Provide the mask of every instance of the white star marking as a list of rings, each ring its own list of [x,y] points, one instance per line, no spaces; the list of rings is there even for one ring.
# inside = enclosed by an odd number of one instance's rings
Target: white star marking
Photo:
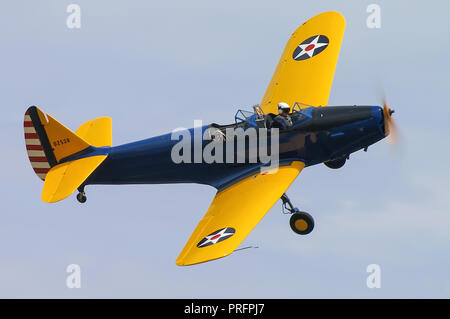
[[[299,47],[303,50],[293,59],[296,59],[305,54],[306,54],[310,57],[312,57],[314,55],[314,51],[318,48],[328,45],[328,43],[318,43],[318,42],[320,35],[318,35],[311,43],[305,44],[301,44],[297,47]],[[314,45],[314,47],[308,51],[304,50],[310,45]]]
[[[214,244],[215,244],[219,241],[218,240],[224,237],[228,237],[234,234],[235,233],[225,233],[228,229],[229,228],[224,228],[218,233],[204,237],[207,239],[205,242],[198,246],[198,247],[202,247],[209,243]],[[211,241],[211,238],[215,238],[213,239]]]

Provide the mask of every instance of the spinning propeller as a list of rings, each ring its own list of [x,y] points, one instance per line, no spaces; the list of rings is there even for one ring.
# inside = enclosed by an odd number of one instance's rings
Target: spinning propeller
[[[393,118],[392,119],[392,115],[395,111],[389,107],[385,98],[383,100],[383,111],[385,127],[385,132],[386,136],[390,136],[388,138],[388,142],[394,144],[398,143],[399,135],[398,129]]]

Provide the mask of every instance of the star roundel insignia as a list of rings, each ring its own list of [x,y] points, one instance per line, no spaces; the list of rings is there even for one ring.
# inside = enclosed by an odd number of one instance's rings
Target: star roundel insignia
[[[318,54],[326,49],[329,43],[329,39],[324,35],[315,35],[305,40],[297,46],[292,55],[293,59],[299,61],[308,59]]]
[[[203,238],[197,245],[198,248],[206,247],[212,245],[229,238],[235,233],[235,229],[230,227],[226,227],[216,231]]]

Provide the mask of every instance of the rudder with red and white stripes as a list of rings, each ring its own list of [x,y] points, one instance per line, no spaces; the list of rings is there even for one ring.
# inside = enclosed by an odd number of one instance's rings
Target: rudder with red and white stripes
[[[56,161],[54,158],[51,148],[49,145],[48,139],[45,135],[45,131],[40,126],[39,118],[37,114],[36,107],[30,107],[26,112],[24,118],[24,134],[27,153],[32,167],[36,174],[40,179],[45,180],[45,176],[52,166],[56,165]]]

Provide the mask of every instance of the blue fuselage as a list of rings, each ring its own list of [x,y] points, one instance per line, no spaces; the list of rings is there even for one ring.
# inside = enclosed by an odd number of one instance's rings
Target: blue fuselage
[[[172,149],[180,140],[173,140],[171,133],[139,141],[109,148],[96,148],[92,152],[107,153],[108,157],[102,164],[88,179],[84,184],[148,184],[171,183],[197,183],[210,185],[220,190],[238,180],[248,176],[261,168],[263,163],[259,162],[255,163],[207,163],[203,161],[199,163],[174,162],[172,156]],[[302,161],[309,166],[346,157],[354,152],[367,147],[385,137],[383,113],[382,108],[378,106],[340,106],[332,107],[311,108],[307,110],[306,116],[296,121],[291,129],[279,131],[279,159],[280,165],[286,165],[293,161]],[[190,144],[194,149],[194,128],[189,130],[192,140]],[[200,128],[202,133],[212,126],[205,126]],[[202,147],[206,145],[210,141],[204,141]]]

